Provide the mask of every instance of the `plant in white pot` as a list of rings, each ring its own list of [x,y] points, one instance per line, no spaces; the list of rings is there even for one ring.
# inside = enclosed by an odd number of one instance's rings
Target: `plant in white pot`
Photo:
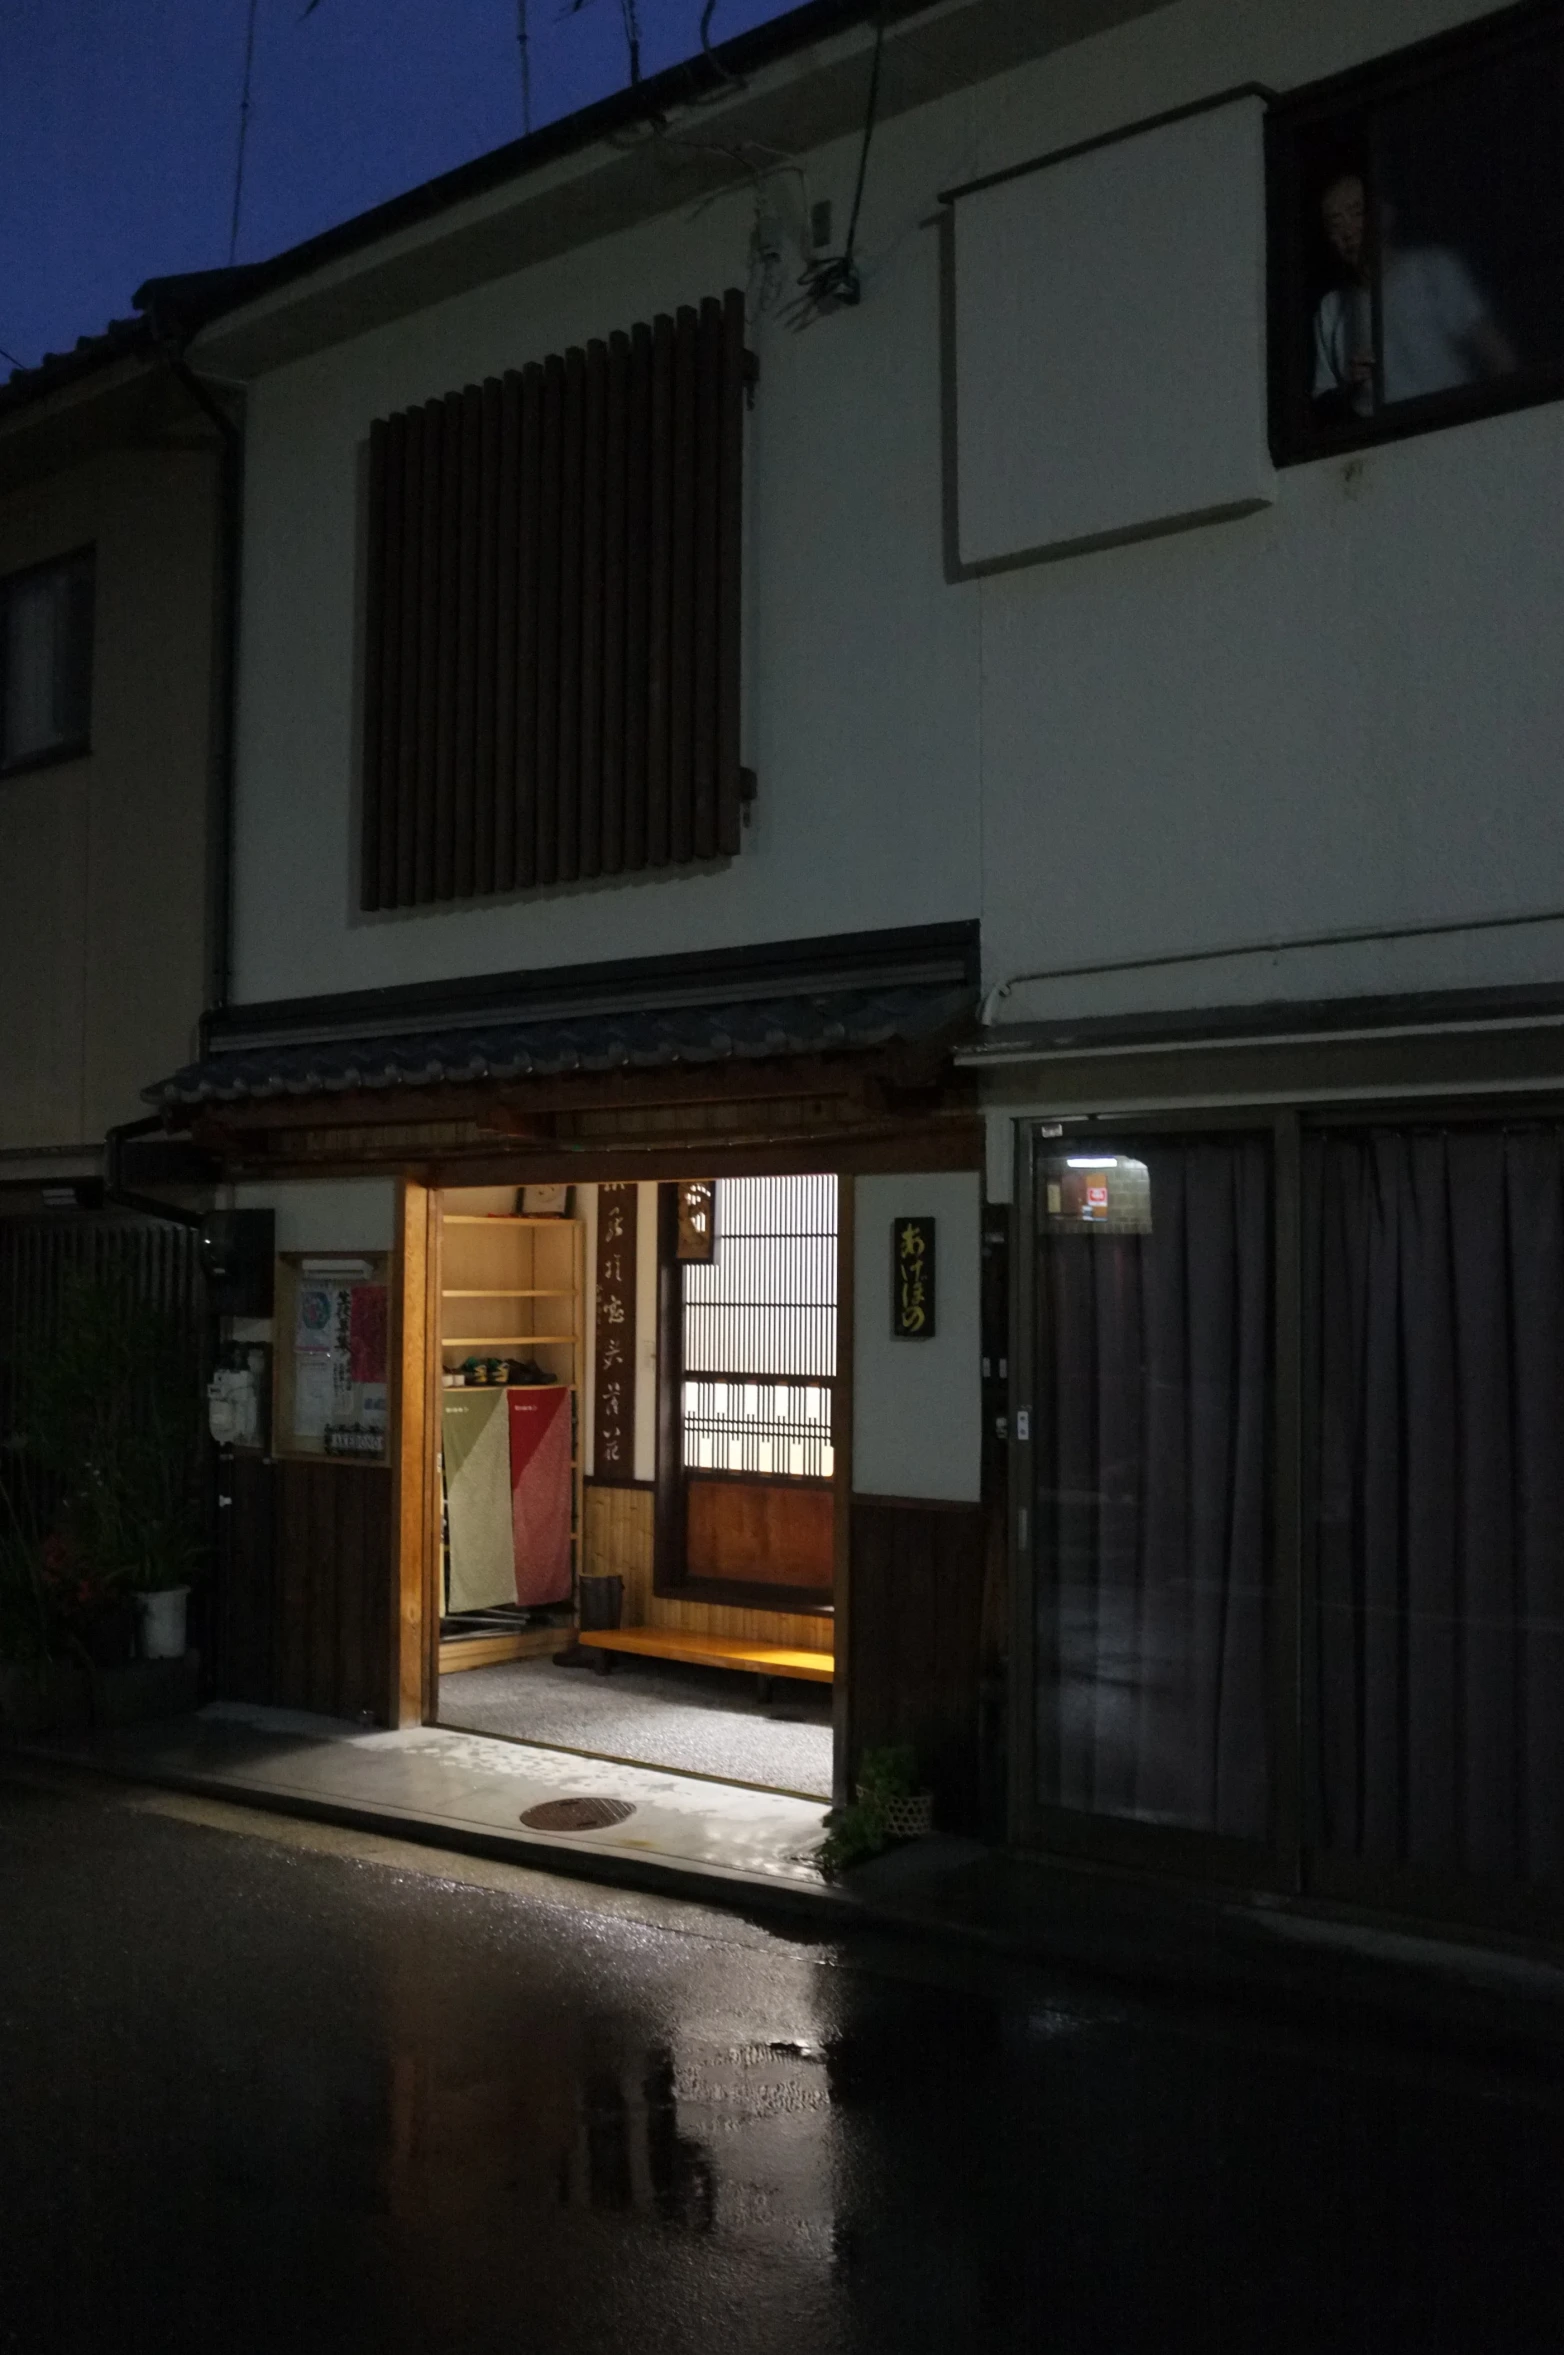
[[[128,1286],[82,1276],[66,1287],[49,1331],[40,1335],[22,1370],[24,1442],[54,1490],[57,1526],[70,1550],[91,1576],[135,1601],[143,1658],[181,1657],[185,1650],[185,1605],[204,1550],[199,1502],[200,1396],[190,1355],[173,1317],[137,1298]]]

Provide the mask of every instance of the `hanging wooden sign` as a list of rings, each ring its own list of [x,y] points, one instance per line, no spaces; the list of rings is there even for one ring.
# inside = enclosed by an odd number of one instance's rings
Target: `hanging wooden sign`
[[[677,1258],[684,1263],[710,1263],[715,1254],[715,1186],[713,1181],[686,1181],[679,1184],[677,1190],[678,1227]]]
[[[634,1183],[598,1187],[595,1332],[594,1480],[606,1484],[633,1483],[635,1447],[635,1355],[638,1191]]]
[[[892,1221],[892,1337],[922,1340],[934,1337],[936,1328],[936,1271],[935,1220],[931,1217],[903,1217]]]

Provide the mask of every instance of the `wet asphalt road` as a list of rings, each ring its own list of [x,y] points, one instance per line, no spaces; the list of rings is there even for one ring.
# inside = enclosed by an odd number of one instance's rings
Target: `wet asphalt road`
[[[1564,2345],[1564,2083],[1400,2047],[1373,2048],[888,1943],[820,1944],[714,1913],[191,1801],[42,1776],[0,1770],[0,2350],[5,2355],[266,2350],[618,2355],[944,2355],[944,2350],[1241,2351],[1557,2350]]]

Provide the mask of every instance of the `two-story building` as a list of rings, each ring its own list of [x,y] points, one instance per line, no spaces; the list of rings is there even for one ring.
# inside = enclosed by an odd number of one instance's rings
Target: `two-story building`
[[[989,1820],[1028,1848],[1421,1916],[1556,1927],[1564,1814],[1563,1503],[1554,1469],[1564,1354],[1557,623],[1564,584],[1548,515],[1561,453],[1559,8],[1106,0],[1046,13],[987,0],[874,8],[820,3],[246,273],[185,354],[199,375],[244,388],[247,433],[229,1001],[152,1098],[278,1226],[273,1445],[243,1472],[254,1560],[233,1570],[235,1690],[417,1720],[466,1657],[522,1659],[573,1571],[619,1576],[636,1626],[830,1655],[842,1782],[865,1744],[912,1737],[954,1823],[975,1820],[985,1767],[1009,1773]],[[552,1390],[568,1532],[530,1590],[471,1468],[504,1454],[493,1388],[507,1397],[514,1502]]]
[[[194,1052],[204,1009],[221,1002],[229,589],[227,524],[237,485],[237,430],[145,317],[126,321],[0,383],[0,1112],[0,1422],[11,1432],[8,1374],[46,1328],[68,1271],[114,1272],[179,1313],[190,1341],[193,1390],[201,1314],[196,1241],[192,1221],[202,1166],[161,1138],[141,1096],[149,1071]]]

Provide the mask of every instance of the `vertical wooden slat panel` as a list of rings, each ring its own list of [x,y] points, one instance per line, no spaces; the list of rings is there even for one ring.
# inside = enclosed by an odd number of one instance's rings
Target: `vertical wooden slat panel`
[[[674,391],[674,324],[667,315],[659,315],[653,325],[649,427],[648,636],[647,687],[647,865],[666,865],[670,855],[669,714],[671,663],[671,593],[674,489],[672,431]]]
[[[629,339],[617,333],[608,346],[605,388],[601,672],[601,726],[600,783],[601,823],[600,868],[605,873],[619,873],[624,865],[624,792],[626,577],[626,484]]]
[[[433,899],[447,901],[455,894],[455,819],[460,643],[460,588],[464,403],[461,392],[452,392],[443,401],[439,542]]]
[[[426,902],[436,894],[437,791],[436,784],[439,692],[441,515],[445,467],[445,412],[443,403],[433,400],[423,408],[421,511],[418,555],[419,577],[418,710],[415,794],[416,803],[413,901]]]
[[[461,396],[461,448],[459,482],[456,596],[456,662],[452,824],[453,897],[471,898],[476,883],[476,772],[480,465],[482,456],[482,394],[479,386],[468,386]]]
[[[736,290],[718,298],[375,424],[371,433],[361,898],[366,908],[425,903],[733,854],[740,845],[743,525],[744,297]]]
[[[718,605],[723,331],[722,305],[709,297],[700,305],[695,354],[695,437],[693,609],[691,660],[691,850],[697,859],[713,858],[717,850]]]
[[[543,369],[535,363],[524,370],[521,387],[518,498],[518,574],[515,815],[515,884],[525,886],[534,882],[537,872],[537,778],[540,749],[540,703],[539,692],[542,556],[542,496],[541,477],[545,378]]]
[[[585,353],[573,346],[565,355],[560,471],[559,641],[557,767],[555,785],[558,881],[574,881],[580,873],[580,691],[583,630],[583,571],[582,508],[585,441]]]
[[[717,618],[717,850],[734,856],[740,848],[742,825],[742,742],[741,738],[744,421],[747,398],[744,295],[736,288],[725,295],[722,313]]]
[[[408,906],[417,898],[418,745],[422,583],[421,563],[424,492],[425,412],[414,409],[405,416],[403,452],[402,537],[399,561],[402,578],[398,657],[397,704],[395,884],[391,905]]]
[[[382,701],[386,676],[384,637],[389,622],[387,590],[388,504],[391,471],[388,424],[376,419],[369,435],[365,571],[360,904],[367,912],[381,906],[381,845],[394,820],[385,807],[381,762],[386,739]]]
[[[636,326],[631,337],[627,379],[625,549],[624,820],[623,867],[636,872],[647,865],[649,594],[651,492],[652,333],[645,324]]]
[[[669,856],[674,864],[688,863],[693,847],[692,726],[696,465],[698,357],[698,323],[695,311],[685,305],[677,314],[675,331],[672,430],[672,540],[669,603],[670,618],[669,739]]]
[[[600,874],[602,866],[602,788],[604,591],[605,569],[606,445],[608,355],[605,343],[595,340],[587,346],[584,371],[581,506],[581,618],[579,725],[579,873],[589,878]]]
[[[566,366],[562,357],[550,356],[543,369],[539,450],[536,713],[534,783],[535,805],[535,880],[544,885],[558,877],[559,666],[561,589],[560,585],[562,445]]]
[[[495,562],[493,763],[493,890],[503,892],[513,887],[516,877],[516,782],[518,534],[520,486],[521,380],[515,371],[508,372],[500,386],[495,486]]]

